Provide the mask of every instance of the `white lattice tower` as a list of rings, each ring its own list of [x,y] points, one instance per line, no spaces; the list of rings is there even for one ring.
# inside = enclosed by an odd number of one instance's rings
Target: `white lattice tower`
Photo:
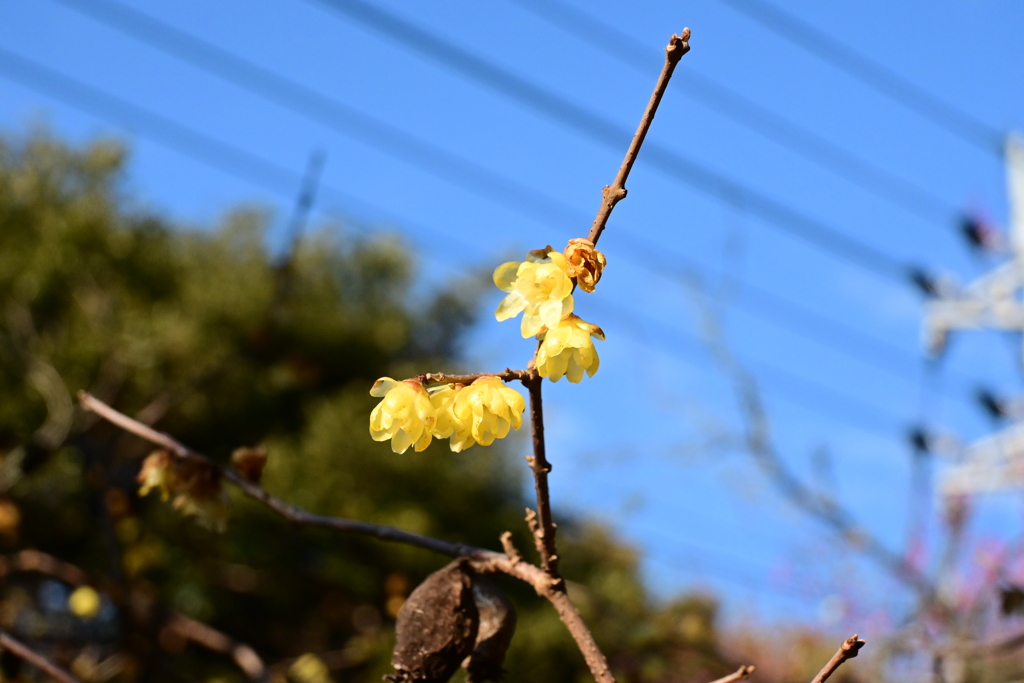
[[[989,329],[1024,332],[1024,195],[1024,138],[1012,133],[1007,139],[1005,149],[1009,207],[1009,260],[965,287],[941,294],[926,304],[924,332],[929,351],[934,354],[942,350],[950,331]],[[1017,422],[964,448],[961,460],[943,473],[939,490],[946,495],[962,495],[1020,488],[1024,487],[1024,422]],[[1024,345],[1022,345],[1022,363],[1024,363]]]
[[[1009,234],[1010,260],[964,287],[952,292],[942,294],[926,303],[924,332],[929,351],[934,354],[942,350],[949,333],[953,331],[990,329],[1014,331],[1024,331],[1024,303],[1021,298],[1024,291],[1024,138],[1017,134],[1011,134],[1006,141],[1006,158],[1009,205]]]

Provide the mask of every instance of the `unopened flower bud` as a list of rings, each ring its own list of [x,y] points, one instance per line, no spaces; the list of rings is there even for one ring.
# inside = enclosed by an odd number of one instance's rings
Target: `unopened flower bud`
[[[606,259],[603,253],[596,250],[593,242],[585,238],[575,238],[570,240],[564,252],[569,277],[575,278],[579,287],[585,292],[591,293],[595,291],[595,286],[601,278],[606,263]]]

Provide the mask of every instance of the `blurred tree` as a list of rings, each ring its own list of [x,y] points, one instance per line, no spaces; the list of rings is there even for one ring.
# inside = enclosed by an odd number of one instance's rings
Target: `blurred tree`
[[[102,598],[50,576],[7,571],[0,596],[0,623],[89,680],[244,680],[229,656],[189,643],[199,621],[253,647],[270,666],[273,679],[377,681],[388,669],[394,615],[416,583],[449,560],[421,550],[317,530],[300,531],[242,498],[234,498],[227,533],[218,533],[176,513],[155,494],[138,499],[134,481],[147,446],[73,409],[73,393],[83,388],[224,463],[238,446],[264,446],[270,456],[262,482],[272,492],[311,511],[372,521],[452,540],[495,548],[501,531],[513,530],[520,548],[533,547],[522,520],[524,503],[517,443],[453,454],[443,447],[400,455],[366,437],[371,383],[380,376],[406,377],[424,370],[452,371],[481,287],[464,281],[422,296],[412,291],[412,258],[396,237],[349,237],[337,226],[324,227],[302,242],[283,264],[270,258],[263,242],[269,214],[251,209],[234,211],[214,230],[184,229],[138,208],[122,188],[125,149],[114,141],[99,141],[77,151],[39,132],[25,139],[0,139],[0,543],[9,555],[28,548],[43,551],[83,569]],[[638,579],[636,554],[594,524],[564,523],[564,574],[574,582],[569,588],[622,681],[706,681],[735,669],[717,647],[714,602],[696,597],[656,608]],[[521,615],[507,664],[509,681],[559,682],[589,679],[581,657],[551,608],[519,584],[502,582]],[[42,566],[23,553],[22,569]],[[0,658],[6,676],[18,674]]]

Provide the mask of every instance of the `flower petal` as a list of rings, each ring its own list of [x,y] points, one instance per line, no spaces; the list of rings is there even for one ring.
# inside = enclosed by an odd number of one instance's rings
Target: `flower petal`
[[[370,391],[371,396],[382,398],[393,388],[399,383],[395,380],[388,377],[382,377],[375,382]]]
[[[526,305],[526,300],[520,292],[514,290],[509,293],[500,303],[495,312],[495,316],[498,321],[503,321],[516,316],[523,311]]]
[[[503,291],[510,292],[514,287],[520,262],[507,262],[498,266],[493,273],[493,280],[495,285]]]

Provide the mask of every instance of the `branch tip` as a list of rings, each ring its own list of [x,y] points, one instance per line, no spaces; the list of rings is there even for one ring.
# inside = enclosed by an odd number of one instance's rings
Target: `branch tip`
[[[752,665],[741,665],[739,669],[735,672],[711,682],[714,683],[733,683],[736,681],[745,680],[754,672],[756,667]]]

